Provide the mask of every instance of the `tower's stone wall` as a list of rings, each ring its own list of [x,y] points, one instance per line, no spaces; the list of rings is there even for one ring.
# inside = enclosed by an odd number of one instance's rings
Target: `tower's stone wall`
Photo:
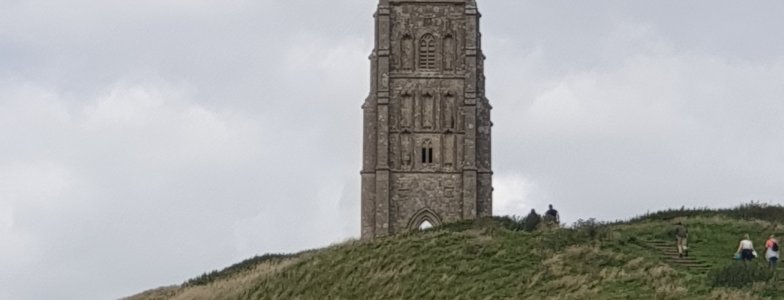
[[[364,104],[364,137],[362,183],[362,238],[370,238],[383,236],[417,228],[425,221],[435,224],[492,215],[491,127],[490,114],[491,107],[484,95],[484,57],[481,50],[479,27],[479,14],[474,0],[380,0],[376,15],[376,35],[375,48],[371,56],[371,92]]]

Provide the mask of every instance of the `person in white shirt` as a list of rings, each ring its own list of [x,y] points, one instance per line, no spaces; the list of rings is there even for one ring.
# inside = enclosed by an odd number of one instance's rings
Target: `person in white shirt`
[[[744,239],[740,241],[739,246],[737,251],[740,255],[742,260],[747,261],[751,261],[754,257],[754,249],[753,244],[748,234],[744,234]]]

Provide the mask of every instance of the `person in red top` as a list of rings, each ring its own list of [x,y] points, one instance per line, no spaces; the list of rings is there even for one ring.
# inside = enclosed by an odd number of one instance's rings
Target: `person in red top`
[[[771,234],[765,244],[766,252],[766,258],[768,259],[770,267],[775,271],[779,255],[779,247],[778,242],[773,234]]]

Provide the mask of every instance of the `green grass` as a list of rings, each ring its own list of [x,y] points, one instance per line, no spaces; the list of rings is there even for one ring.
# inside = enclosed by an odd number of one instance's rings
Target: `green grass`
[[[553,230],[541,229],[530,232],[520,231],[520,218],[497,218],[450,224],[439,228],[370,241],[353,241],[323,249],[287,256],[264,256],[248,260],[220,271],[211,272],[157,294],[149,292],[131,299],[473,299],[773,299],[784,292],[781,284],[759,282],[740,288],[716,288],[710,276],[677,266],[671,266],[657,251],[644,246],[646,240],[673,240],[671,232],[675,221],[682,221],[690,231],[690,255],[707,263],[717,270],[736,263],[732,258],[741,235],[749,232],[760,254],[763,242],[769,233],[784,233],[779,223],[784,216],[782,207],[751,204],[728,210],[673,210],[609,224],[582,222],[576,227]],[[752,210],[757,217],[747,217]]]

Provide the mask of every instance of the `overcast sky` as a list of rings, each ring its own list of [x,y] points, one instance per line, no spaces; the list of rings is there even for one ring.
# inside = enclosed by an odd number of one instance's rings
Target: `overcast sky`
[[[70,0],[0,0],[0,299],[110,299],[181,281],[261,253],[298,251],[358,237],[362,115],[360,107],[369,90],[369,54],[372,48],[374,0]],[[480,0],[488,95],[494,108],[493,157],[496,215],[519,214],[554,203],[568,223],[581,218],[618,219],[669,207],[727,207],[754,200],[779,204],[784,198],[784,15],[783,1],[568,1]]]

